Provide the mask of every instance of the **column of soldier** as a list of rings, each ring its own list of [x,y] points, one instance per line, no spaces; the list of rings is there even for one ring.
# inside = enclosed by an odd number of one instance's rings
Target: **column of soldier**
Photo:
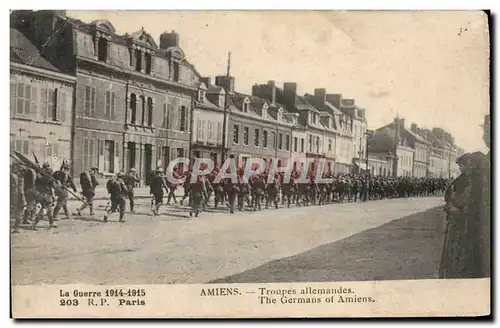
[[[181,184],[185,188],[180,204],[189,199],[189,215],[198,217],[200,212],[207,209],[209,201],[214,195],[214,209],[225,203],[231,212],[249,210],[258,211],[264,205],[266,209],[271,205],[278,209],[280,204],[287,207],[296,206],[324,205],[334,203],[355,202],[400,197],[412,197],[444,194],[449,180],[441,178],[424,178],[392,177],[346,174],[324,174],[323,177],[331,179],[329,183],[317,182],[313,173],[308,173],[308,182],[299,181],[300,172],[294,170],[287,182],[283,173],[276,173],[273,178],[269,178],[269,170],[246,177],[242,168],[237,169],[236,181],[230,178],[219,179],[219,172],[217,168],[207,175],[198,175],[193,181],[191,169],[181,175],[176,167],[172,173],[175,183],[167,179],[163,168],[158,168],[150,173],[151,212],[157,216],[166,192],[168,206],[172,198],[176,205],[175,191]],[[67,203],[70,192],[83,203],[74,215],[80,216],[88,206],[90,215],[94,215],[94,201],[95,191],[98,184],[98,169],[95,165],[89,172],[85,171],[80,174],[81,197],[75,195],[77,190],[70,173],[70,165],[65,161],[57,172],[53,172],[48,163],[44,163],[40,169],[35,170],[19,162],[14,162],[11,168],[11,214],[14,218],[14,232],[18,232],[21,223],[31,225],[33,231],[44,216],[48,217],[50,228],[55,227],[54,222],[62,208],[65,220],[70,218]],[[108,222],[109,215],[118,211],[120,223],[125,221],[126,199],[130,201],[130,210],[134,213],[134,188],[140,181],[134,168],[126,174],[120,172],[107,181],[106,188],[110,198],[105,210],[103,222]]]

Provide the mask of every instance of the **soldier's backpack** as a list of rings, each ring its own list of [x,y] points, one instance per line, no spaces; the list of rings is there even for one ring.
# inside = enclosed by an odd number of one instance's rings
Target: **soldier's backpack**
[[[92,182],[90,174],[87,172],[82,172],[80,175],[80,184],[82,188],[83,189],[87,189],[92,187]]]
[[[111,179],[107,181],[106,188],[109,194],[119,194],[120,190],[120,188],[119,183],[115,180]]]

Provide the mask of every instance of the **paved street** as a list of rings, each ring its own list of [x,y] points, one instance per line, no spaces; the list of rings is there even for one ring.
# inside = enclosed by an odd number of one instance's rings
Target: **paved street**
[[[160,216],[154,217],[149,214],[149,199],[140,199],[136,214],[127,214],[127,223],[118,223],[116,213],[107,224],[102,222],[103,208],[97,210],[96,216],[58,221],[58,228],[47,231],[48,222],[42,221],[38,231],[23,230],[12,236],[12,283],[17,284],[69,284],[73,283],[114,284],[140,283],[144,284],[201,283],[217,280],[245,282],[260,281],[318,281],[322,279],[349,279],[349,272],[355,269],[354,277],[371,279],[391,279],[389,270],[406,270],[422,268],[422,275],[432,275],[438,254],[443,218],[440,208],[402,220],[395,220],[443,205],[443,197],[425,197],[376,201],[365,203],[351,203],[263,211],[259,212],[230,214],[225,210],[204,212],[197,218],[189,218],[186,207],[172,206],[162,208]],[[365,261],[378,256],[397,263],[384,270],[363,268],[350,263]],[[385,249],[382,244],[386,241],[395,241]],[[101,208],[106,204],[105,200],[96,202]],[[79,203],[71,201],[71,206],[74,210]],[[309,267],[307,258],[314,260]],[[295,261],[286,262],[289,257]]]

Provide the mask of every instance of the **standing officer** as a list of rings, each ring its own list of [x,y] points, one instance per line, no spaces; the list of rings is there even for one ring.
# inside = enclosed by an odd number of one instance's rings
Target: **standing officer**
[[[136,185],[136,184],[140,182],[140,180],[136,172],[135,168],[131,168],[128,174],[126,174],[123,178],[123,180],[127,188],[127,196],[129,200],[130,204],[130,210],[133,214],[134,210],[134,189]]]
[[[71,176],[69,172],[70,168],[68,164],[64,164],[61,166],[61,170],[57,171],[53,174],[53,178],[58,181],[61,186],[60,188],[56,188],[55,195],[57,198],[57,203],[54,210],[53,216],[56,218],[61,208],[63,208],[65,214],[65,218],[69,220],[69,213],[67,205],[67,201],[69,194],[67,190],[62,186],[72,188],[75,193],[76,191],[76,187]]]
[[[23,169],[19,163],[16,162],[11,165],[10,180],[10,196],[11,202],[10,207],[11,211],[11,215],[14,219],[14,228],[13,232],[17,234],[21,221],[21,217],[23,213],[23,208],[25,207],[26,203],[24,192],[24,174]]]
[[[119,209],[119,222],[125,222],[124,218],[126,201],[125,200],[128,195],[127,187],[123,179],[124,175],[123,172],[118,172],[116,180],[114,176],[108,181],[106,186],[109,194],[110,194],[111,207],[106,213],[104,217],[104,222],[108,222],[109,215]]]
[[[98,166],[93,166],[90,172],[85,171],[80,174],[80,183],[82,190],[82,194],[86,201],[77,211],[78,216],[81,216],[81,212],[88,206],[89,206],[91,216],[94,215],[93,208],[93,199],[95,195],[95,188],[99,185],[97,180],[96,175],[98,171]]]

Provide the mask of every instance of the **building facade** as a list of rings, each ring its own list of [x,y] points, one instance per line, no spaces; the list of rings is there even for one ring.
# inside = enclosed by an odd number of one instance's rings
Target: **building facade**
[[[45,58],[40,52],[29,31],[19,29],[14,25],[10,30],[10,144],[11,150],[16,150],[29,158],[38,160],[40,164],[46,162],[54,169],[58,169],[64,159],[70,159],[71,146],[73,102],[75,84],[76,80],[74,76],[65,73],[57,63]]]
[[[376,153],[374,154],[368,154],[368,167],[367,165],[369,171],[372,176],[377,176],[388,177],[393,176],[393,156],[389,154]]]
[[[223,148],[224,144],[223,139],[224,110],[226,94],[224,88],[212,85],[210,78],[204,77],[198,91],[198,96],[194,104],[193,113],[191,153],[191,157],[198,158],[210,158],[214,163],[214,167],[220,168],[222,164]],[[229,119],[226,122],[226,132],[229,125]],[[226,150],[228,143],[228,137],[226,134]]]

